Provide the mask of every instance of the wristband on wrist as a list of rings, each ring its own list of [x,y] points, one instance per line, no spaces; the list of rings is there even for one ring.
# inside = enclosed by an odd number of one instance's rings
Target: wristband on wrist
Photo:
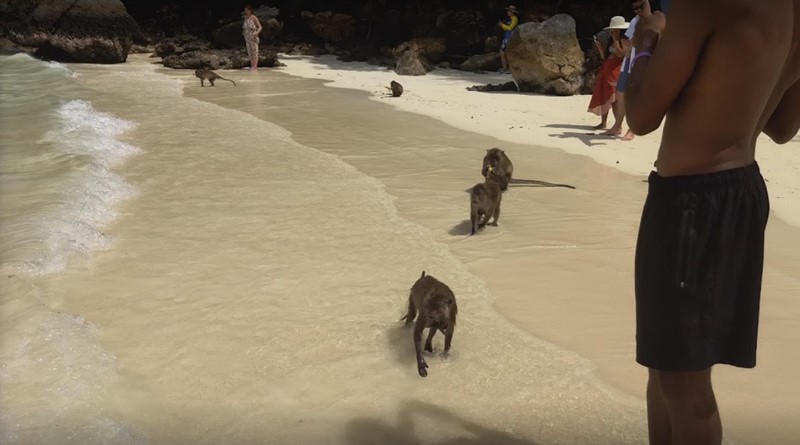
[[[638,52],[631,62],[631,67],[633,67],[638,59],[641,57],[651,57],[652,55],[650,52],[646,51],[641,51],[643,52]]]

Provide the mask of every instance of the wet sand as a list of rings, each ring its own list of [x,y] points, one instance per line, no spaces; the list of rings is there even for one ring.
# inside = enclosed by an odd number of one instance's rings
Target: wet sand
[[[646,176],[629,174],[553,148],[515,144],[456,128],[372,102],[366,93],[323,87],[316,80],[289,78],[272,69],[250,77],[242,72],[242,90],[204,90],[187,86],[185,94],[229,108],[244,111],[287,128],[298,142],[336,155],[360,171],[385,183],[402,216],[426,226],[486,283],[496,308],[518,328],[590,359],[603,379],[632,396],[643,398],[646,373],[634,360],[633,252],[641,207],[646,191]],[[800,303],[793,297],[800,284],[794,271],[800,260],[793,248],[800,239],[800,231],[772,215],[768,229],[758,368],[750,371],[719,366],[715,371],[715,383],[728,437],[750,443],[786,443],[800,431],[792,422],[800,412],[800,386],[791,379],[793,369],[800,363],[800,352],[794,347],[800,339],[798,316]],[[465,190],[480,180],[480,163],[486,148],[501,146],[515,162],[515,177],[573,185],[577,190],[548,187],[512,187],[504,198],[499,228],[489,228],[477,237],[468,239],[468,196]],[[439,148],[444,145],[457,148],[457,154]],[[487,101],[498,100],[496,96],[485,95]]]

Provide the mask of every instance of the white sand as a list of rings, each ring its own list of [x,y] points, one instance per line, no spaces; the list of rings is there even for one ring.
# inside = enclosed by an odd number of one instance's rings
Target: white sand
[[[353,119],[358,102],[341,95],[312,101],[305,97],[300,111],[281,98],[266,99],[272,114],[253,108],[250,112],[288,127],[303,143],[338,155],[364,173],[384,181],[402,216],[427,226],[487,284],[497,310],[523,330],[587,357],[595,364],[600,375],[615,386],[642,399],[646,372],[634,362],[633,251],[641,206],[647,191],[641,177],[649,172],[656,154],[659,132],[631,142],[588,136],[583,128],[597,123],[597,118],[584,111],[589,97],[549,97],[508,93],[468,92],[465,86],[509,81],[509,76],[472,74],[449,70],[420,77],[400,77],[389,71],[360,63],[344,64],[327,57],[313,58],[286,58],[287,67],[280,71],[305,78],[334,80],[326,85],[368,91],[370,99],[434,118],[467,132],[457,139],[445,128],[428,144],[452,144],[461,151],[428,150],[417,141],[423,130],[404,114],[378,113]],[[715,369],[715,382],[728,436],[750,443],[783,443],[800,433],[800,428],[791,421],[800,414],[800,387],[791,377],[800,363],[797,345],[800,340],[800,302],[794,296],[800,285],[795,272],[800,260],[793,247],[800,241],[800,231],[774,216],[768,225],[758,366],[754,371],[721,366]],[[484,149],[505,139],[519,177],[572,184],[579,189],[513,189],[505,197],[500,227],[472,241],[446,232],[465,213],[466,199],[457,195],[480,178],[478,171]],[[797,156],[796,141],[781,147],[764,140],[759,161],[769,184],[773,207],[778,216],[798,225],[796,202],[794,167],[787,156]],[[278,116],[302,113],[331,115],[325,129],[296,127]],[[344,148],[341,141],[324,140],[329,131],[344,126],[367,136]],[[384,86],[394,79],[401,81],[406,91],[401,98],[390,98]],[[409,139],[398,139],[393,132],[383,133],[387,120]],[[264,75],[275,91],[282,91],[284,79],[270,80],[270,70]],[[338,101],[343,118],[333,119],[338,109],[325,101]],[[222,105],[241,109],[230,99]],[[559,154],[557,148],[578,156]],[[593,159],[612,168],[595,164]]]
[[[504,83],[513,80],[510,74],[477,74],[458,71],[437,69],[424,76],[398,76],[394,71],[360,62],[344,63],[329,55],[317,57],[280,55],[288,66],[279,70],[291,75],[332,81],[328,86],[362,90],[372,93],[372,99],[392,104],[401,110],[422,114],[441,120],[454,127],[495,137],[509,142],[557,148],[571,153],[590,157],[601,164],[617,168],[630,174],[645,175],[651,171],[661,137],[661,129],[630,142],[599,135],[587,128],[599,123],[598,117],[586,111],[590,96],[559,97],[509,92],[484,93],[465,90],[468,86]],[[783,146],[774,143],[763,134],[759,141],[757,156],[763,175],[767,179],[772,208],[776,215],[793,226],[800,227],[800,144],[798,138]],[[404,85],[404,94],[398,99],[387,96],[386,87],[392,79]],[[613,122],[613,116],[609,114],[609,127]]]

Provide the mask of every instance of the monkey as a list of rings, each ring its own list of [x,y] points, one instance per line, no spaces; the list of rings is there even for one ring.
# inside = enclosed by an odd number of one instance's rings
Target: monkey
[[[218,79],[225,80],[231,82],[236,86],[236,83],[232,80],[224,78],[213,72],[214,71],[197,69],[195,72],[195,76],[199,78],[201,82],[201,87],[204,86],[204,81],[208,80],[211,86],[214,87],[214,82]]]
[[[498,179],[492,167],[488,165],[485,182],[476,184],[473,188],[470,194],[470,213],[471,231],[470,235],[475,235],[480,227],[482,229],[493,215],[494,221],[489,225],[496,226],[500,213],[500,206],[502,199],[502,191]],[[506,177],[501,176],[501,182]]]
[[[502,191],[506,191],[508,187],[508,184],[512,182],[513,164],[503,150],[496,148],[490,148],[487,152],[483,160],[482,175],[486,178],[490,166],[493,170]]]
[[[487,173],[490,167],[495,172],[495,179],[498,183],[502,191],[506,191],[510,184],[526,186],[551,187],[561,187],[575,189],[575,187],[567,184],[557,184],[534,180],[512,178],[513,170],[513,164],[503,150],[497,148],[493,148],[488,150],[483,160],[482,175],[487,178]]]
[[[444,355],[449,353],[456,323],[458,309],[455,295],[448,286],[432,276],[426,274],[423,269],[421,276],[411,287],[408,302],[408,313],[400,319],[405,321],[406,326],[410,325],[416,318],[413,334],[418,372],[421,377],[426,377],[428,365],[422,355],[421,348],[422,333],[425,328],[429,328],[424,350],[433,353],[432,339],[438,329],[445,335],[444,346]]]
[[[390,83],[390,87],[386,87],[386,88],[391,90],[392,92],[392,96],[395,97],[399,97],[403,94],[404,90],[402,85],[399,83],[395,81],[391,81]]]

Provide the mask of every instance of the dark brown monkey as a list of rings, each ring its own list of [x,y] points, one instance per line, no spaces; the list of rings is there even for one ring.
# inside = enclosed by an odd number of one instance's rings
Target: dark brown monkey
[[[208,70],[203,70],[199,69],[195,71],[195,76],[199,78],[201,82],[201,86],[204,86],[204,81],[207,79],[213,88],[215,80],[219,79],[231,82],[236,86],[236,83],[232,80],[224,78],[220,76],[212,71]]]
[[[492,167],[497,178],[502,191],[507,190],[508,184],[512,182],[513,164],[503,150],[496,148],[490,148],[487,152],[483,160],[482,175],[486,178],[489,167]]]
[[[497,226],[502,198],[502,191],[492,166],[488,166],[487,170],[485,182],[476,184],[473,188],[470,194],[470,209],[471,235],[477,234],[479,228],[483,228],[493,215],[494,219],[490,225]]]
[[[392,96],[395,97],[399,97],[403,94],[404,90],[402,85],[399,83],[395,81],[391,81],[390,86],[386,88],[392,91]]]
[[[433,353],[432,339],[437,330],[441,331],[445,336],[444,345],[444,354],[448,353],[451,347],[451,343],[456,323],[456,319],[458,310],[455,296],[448,286],[423,271],[420,277],[411,288],[409,297],[408,312],[401,320],[405,320],[407,325],[412,323],[419,312],[414,329],[413,338],[419,375],[426,378],[428,365],[422,356],[421,343],[422,333],[425,328],[429,328],[424,350]]]
[[[395,81],[391,81],[390,84],[391,89],[393,97],[399,97],[403,94],[404,90],[402,85],[399,83]]]

